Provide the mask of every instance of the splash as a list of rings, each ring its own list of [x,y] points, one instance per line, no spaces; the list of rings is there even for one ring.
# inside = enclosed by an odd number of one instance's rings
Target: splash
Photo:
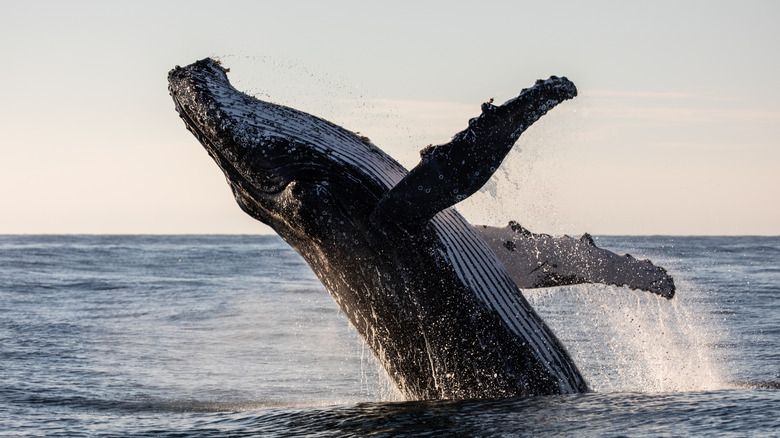
[[[722,389],[730,386],[719,368],[717,341],[720,331],[704,318],[708,311],[696,307],[700,304],[696,299],[697,292],[684,283],[679,289],[678,297],[669,301],[644,292],[609,286],[581,285],[551,289],[525,290],[524,294],[557,334],[585,376],[592,390],[599,392],[680,392]]]
[[[361,359],[360,374],[360,379],[361,389],[364,395],[375,401],[392,402],[396,402],[405,401],[404,397],[391,379],[382,365],[364,342],[360,341]]]

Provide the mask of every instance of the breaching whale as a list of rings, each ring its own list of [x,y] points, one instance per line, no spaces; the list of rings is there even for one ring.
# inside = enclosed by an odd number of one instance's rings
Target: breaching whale
[[[564,77],[541,80],[501,106],[483,103],[481,115],[469,121],[468,127],[446,144],[424,148],[420,164],[409,172],[366,138],[317,117],[284,106],[258,100],[231,87],[225,69],[214,60],[206,59],[169,71],[169,90],[181,118],[222,170],[238,204],[248,214],[271,227],[304,258],[407,399],[442,399],[489,398],[585,392],[588,385],[558,339],[531,307],[487,240],[451,206],[477,191],[488,180],[524,130],[554,106],[577,95],[576,86]]]

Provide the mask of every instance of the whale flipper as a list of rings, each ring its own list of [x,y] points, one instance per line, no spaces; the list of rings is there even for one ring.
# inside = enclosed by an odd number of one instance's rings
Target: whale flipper
[[[536,288],[588,283],[598,283],[629,287],[654,293],[668,299],[673,298],[676,290],[673,279],[663,267],[653,265],[649,260],[640,260],[627,255],[619,255],[605,249],[598,248],[590,235],[586,233],[578,239],[567,236],[554,237],[546,234],[535,234],[524,228],[515,222],[510,222],[508,226],[501,228],[485,226],[474,226],[478,232],[496,254],[519,288]]]
[[[546,80],[539,80],[533,87],[523,90],[519,96],[497,107],[488,101],[482,105],[482,114],[470,120],[467,128],[455,135],[449,143],[436,146],[429,146],[421,151],[421,162],[413,169],[379,201],[372,214],[372,219],[375,223],[386,224],[392,216],[392,222],[408,230],[422,225],[440,211],[455,204],[476,192],[488,181],[521,135],[528,127],[560,102],[577,96],[576,86],[564,77],[559,78],[554,76]]]

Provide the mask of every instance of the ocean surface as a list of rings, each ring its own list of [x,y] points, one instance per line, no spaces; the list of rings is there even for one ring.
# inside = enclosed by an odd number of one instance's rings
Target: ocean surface
[[[780,436],[780,237],[597,237],[598,246],[652,260],[668,269],[678,285],[678,296],[670,302],[647,293],[599,284],[524,291],[528,299],[558,335],[586,377],[593,392],[575,395],[496,400],[421,402],[403,402],[324,288],[298,255],[276,236],[163,236],[51,235],[43,236],[0,236],[0,436],[13,436],[486,436]]]

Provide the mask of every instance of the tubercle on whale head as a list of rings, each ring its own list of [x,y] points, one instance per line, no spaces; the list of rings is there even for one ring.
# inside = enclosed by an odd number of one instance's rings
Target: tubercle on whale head
[[[301,217],[293,212],[297,203],[293,192],[300,189],[294,183],[300,169],[295,160],[301,158],[290,150],[305,151],[304,147],[296,147],[294,139],[262,131],[263,126],[256,123],[255,115],[268,112],[272,118],[274,105],[260,101],[236,90],[229,82],[226,69],[216,61],[206,58],[185,67],[178,66],[168,73],[169,91],[174,101],[176,109],[188,130],[196,137],[223,172],[237,204],[247,214],[279,231],[286,229],[291,232],[296,228],[302,228],[295,223]]]
[[[247,99],[252,99],[233,88],[227,77],[228,70],[212,59],[206,58],[185,67],[177,66],[168,73],[169,91],[174,101],[176,109],[186,126],[198,139],[223,171],[232,186],[239,185],[245,190],[250,190],[258,196],[280,193],[289,181],[280,170],[284,167],[284,155],[278,151],[288,148],[288,143],[278,139],[268,139],[264,141],[240,118],[240,112],[245,109]]]

